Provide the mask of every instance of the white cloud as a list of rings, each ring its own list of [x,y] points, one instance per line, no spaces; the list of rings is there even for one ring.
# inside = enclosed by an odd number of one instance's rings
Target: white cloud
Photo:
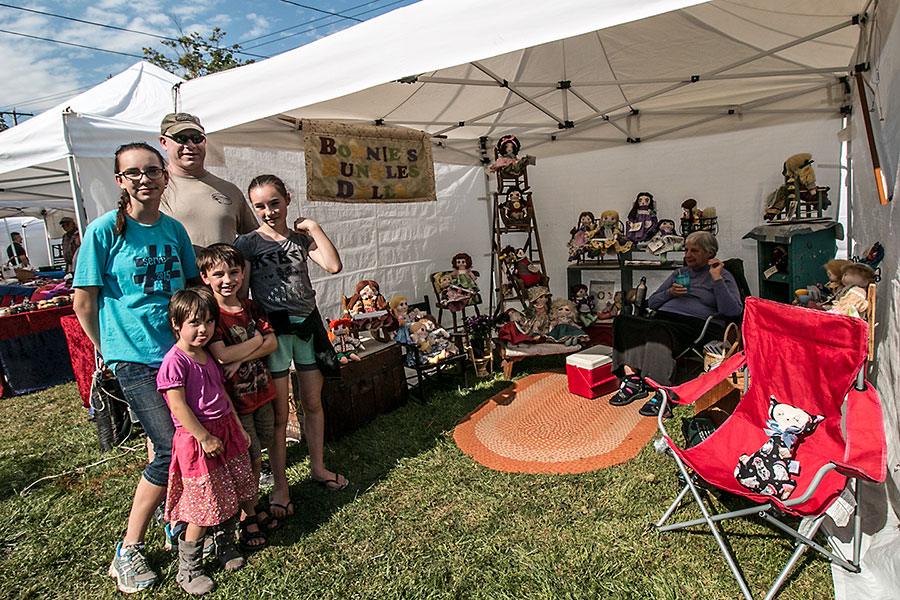
[[[250,13],[245,15],[247,21],[252,24],[252,28],[245,32],[241,37],[245,39],[257,37],[268,33],[272,28],[272,23],[268,18],[254,13]]]
[[[0,106],[5,109],[14,107],[25,112],[40,112],[66,100],[69,94],[34,102],[29,101],[69,91],[94,82],[86,80],[78,70],[72,67],[68,56],[63,55],[49,56],[42,49],[42,44],[35,42],[10,42],[0,40],[0,64],[4,65],[4,84],[0,90]],[[80,92],[71,92],[72,97]]]

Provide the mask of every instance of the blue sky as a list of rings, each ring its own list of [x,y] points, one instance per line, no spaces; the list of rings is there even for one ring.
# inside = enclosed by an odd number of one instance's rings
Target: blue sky
[[[124,70],[139,60],[144,46],[167,51],[158,38],[22,10],[26,9],[168,37],[195,31],[207,36],[216,26],[227,32],[224,45],[239,44],[249,53],[269,57],[303,45],[368,19],[412,3],[416,0],[204,0],[173,1],[169,0],[45,0],[41,2],[0,0],[0,77],[0,111],[16,110],[38,114]],[[35,39],[34,36],[113,51],[117,54]],[[6,124],[13,126],[12,117],[5,116]]]

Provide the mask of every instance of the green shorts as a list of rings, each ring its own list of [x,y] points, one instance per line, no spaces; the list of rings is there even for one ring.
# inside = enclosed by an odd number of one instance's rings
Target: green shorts
[[[312,337],[308,340],[304,340],[293,334],[276,335],[278,343],[278,348],[268,356],[268,365],[273,378],[282,378],[288,375],[292,360],[297,371],[318,370],[315,358]],[[291,316],[289,321],[296,324],[302,323],[306,318]]]

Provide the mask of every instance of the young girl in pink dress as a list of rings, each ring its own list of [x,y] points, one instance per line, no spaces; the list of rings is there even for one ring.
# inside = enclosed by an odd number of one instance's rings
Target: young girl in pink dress
[[[165,509],[165,520],[187,522],[183,536],[179,540],[179,565],[176,580],[188,594],[203,594],[214,589],[214,583],[202,570],[203,539],[208,527],[213,527],[217,556],[226,570],[236,570],[243,566],[244,560],[234,545],[234,518],[242,508],[248,516],[242,523],[241,546],[247,550],[259,549],[266,541],[260,532],[246,532],[247,525],[255,522],[254,506],[257,500],[257,481],[253,478],[248,450],[249,440],[225,391],[220,367],[204,348],[213,336],[219,313],[218,305],[212,293],[203,287],[176,291],[169,304],[169,320],[178,338],[163,360],[157,376],[157,387],[165,397],[175,422],[175,430]]]

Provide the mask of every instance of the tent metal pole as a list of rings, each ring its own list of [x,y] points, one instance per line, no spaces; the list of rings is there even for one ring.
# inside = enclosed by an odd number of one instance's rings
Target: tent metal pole
[[[575,88],[570,88],[570,90],[575,96],[596,113],[600,115],[599,109],[589,101]],[[617,129],[627,137],[630,136],[629,132],[614,121],[616,121],[628,115],[624,114],[614,118],[611,117],[605,118],[605,121]]]
[[[83,236],[87,225],[87,217],[84,205],[81,185],[79,180],[77,168],[68,125],[68,120],[74,113],[67,109],[63,111],[63,122],[64,138],[68,147],[69,151],[66,157],[69,180],[72,193],[76,223],[80,236]]]
[[[52,250],[50,242],[50,234],[49,229],[47,225],[47,215],[46,211],[42,211],[42,216],[44,228],[44,236],[45,240],[48,259],[48,266],[53,267],[53,257]]]
[[[540,104],[533,98],[527,95],[508,82],[485,67],[476,61],[469,63],[495,80],[499,83],[504,84],[514,94],[518,96],[554,120],[561,125],[565,125],[564,121],[551,112],[551,111]]]
[[[470,121],[476,121],[485,118],[526,103],[524,99],[476,116],[466,121],[461,122],[462,125],[458,124],[439,131],[431,135],[441,135],[459,128],[463,126]],[[556,91],[554,87],[544,91],[533,97],[538,98]]]

